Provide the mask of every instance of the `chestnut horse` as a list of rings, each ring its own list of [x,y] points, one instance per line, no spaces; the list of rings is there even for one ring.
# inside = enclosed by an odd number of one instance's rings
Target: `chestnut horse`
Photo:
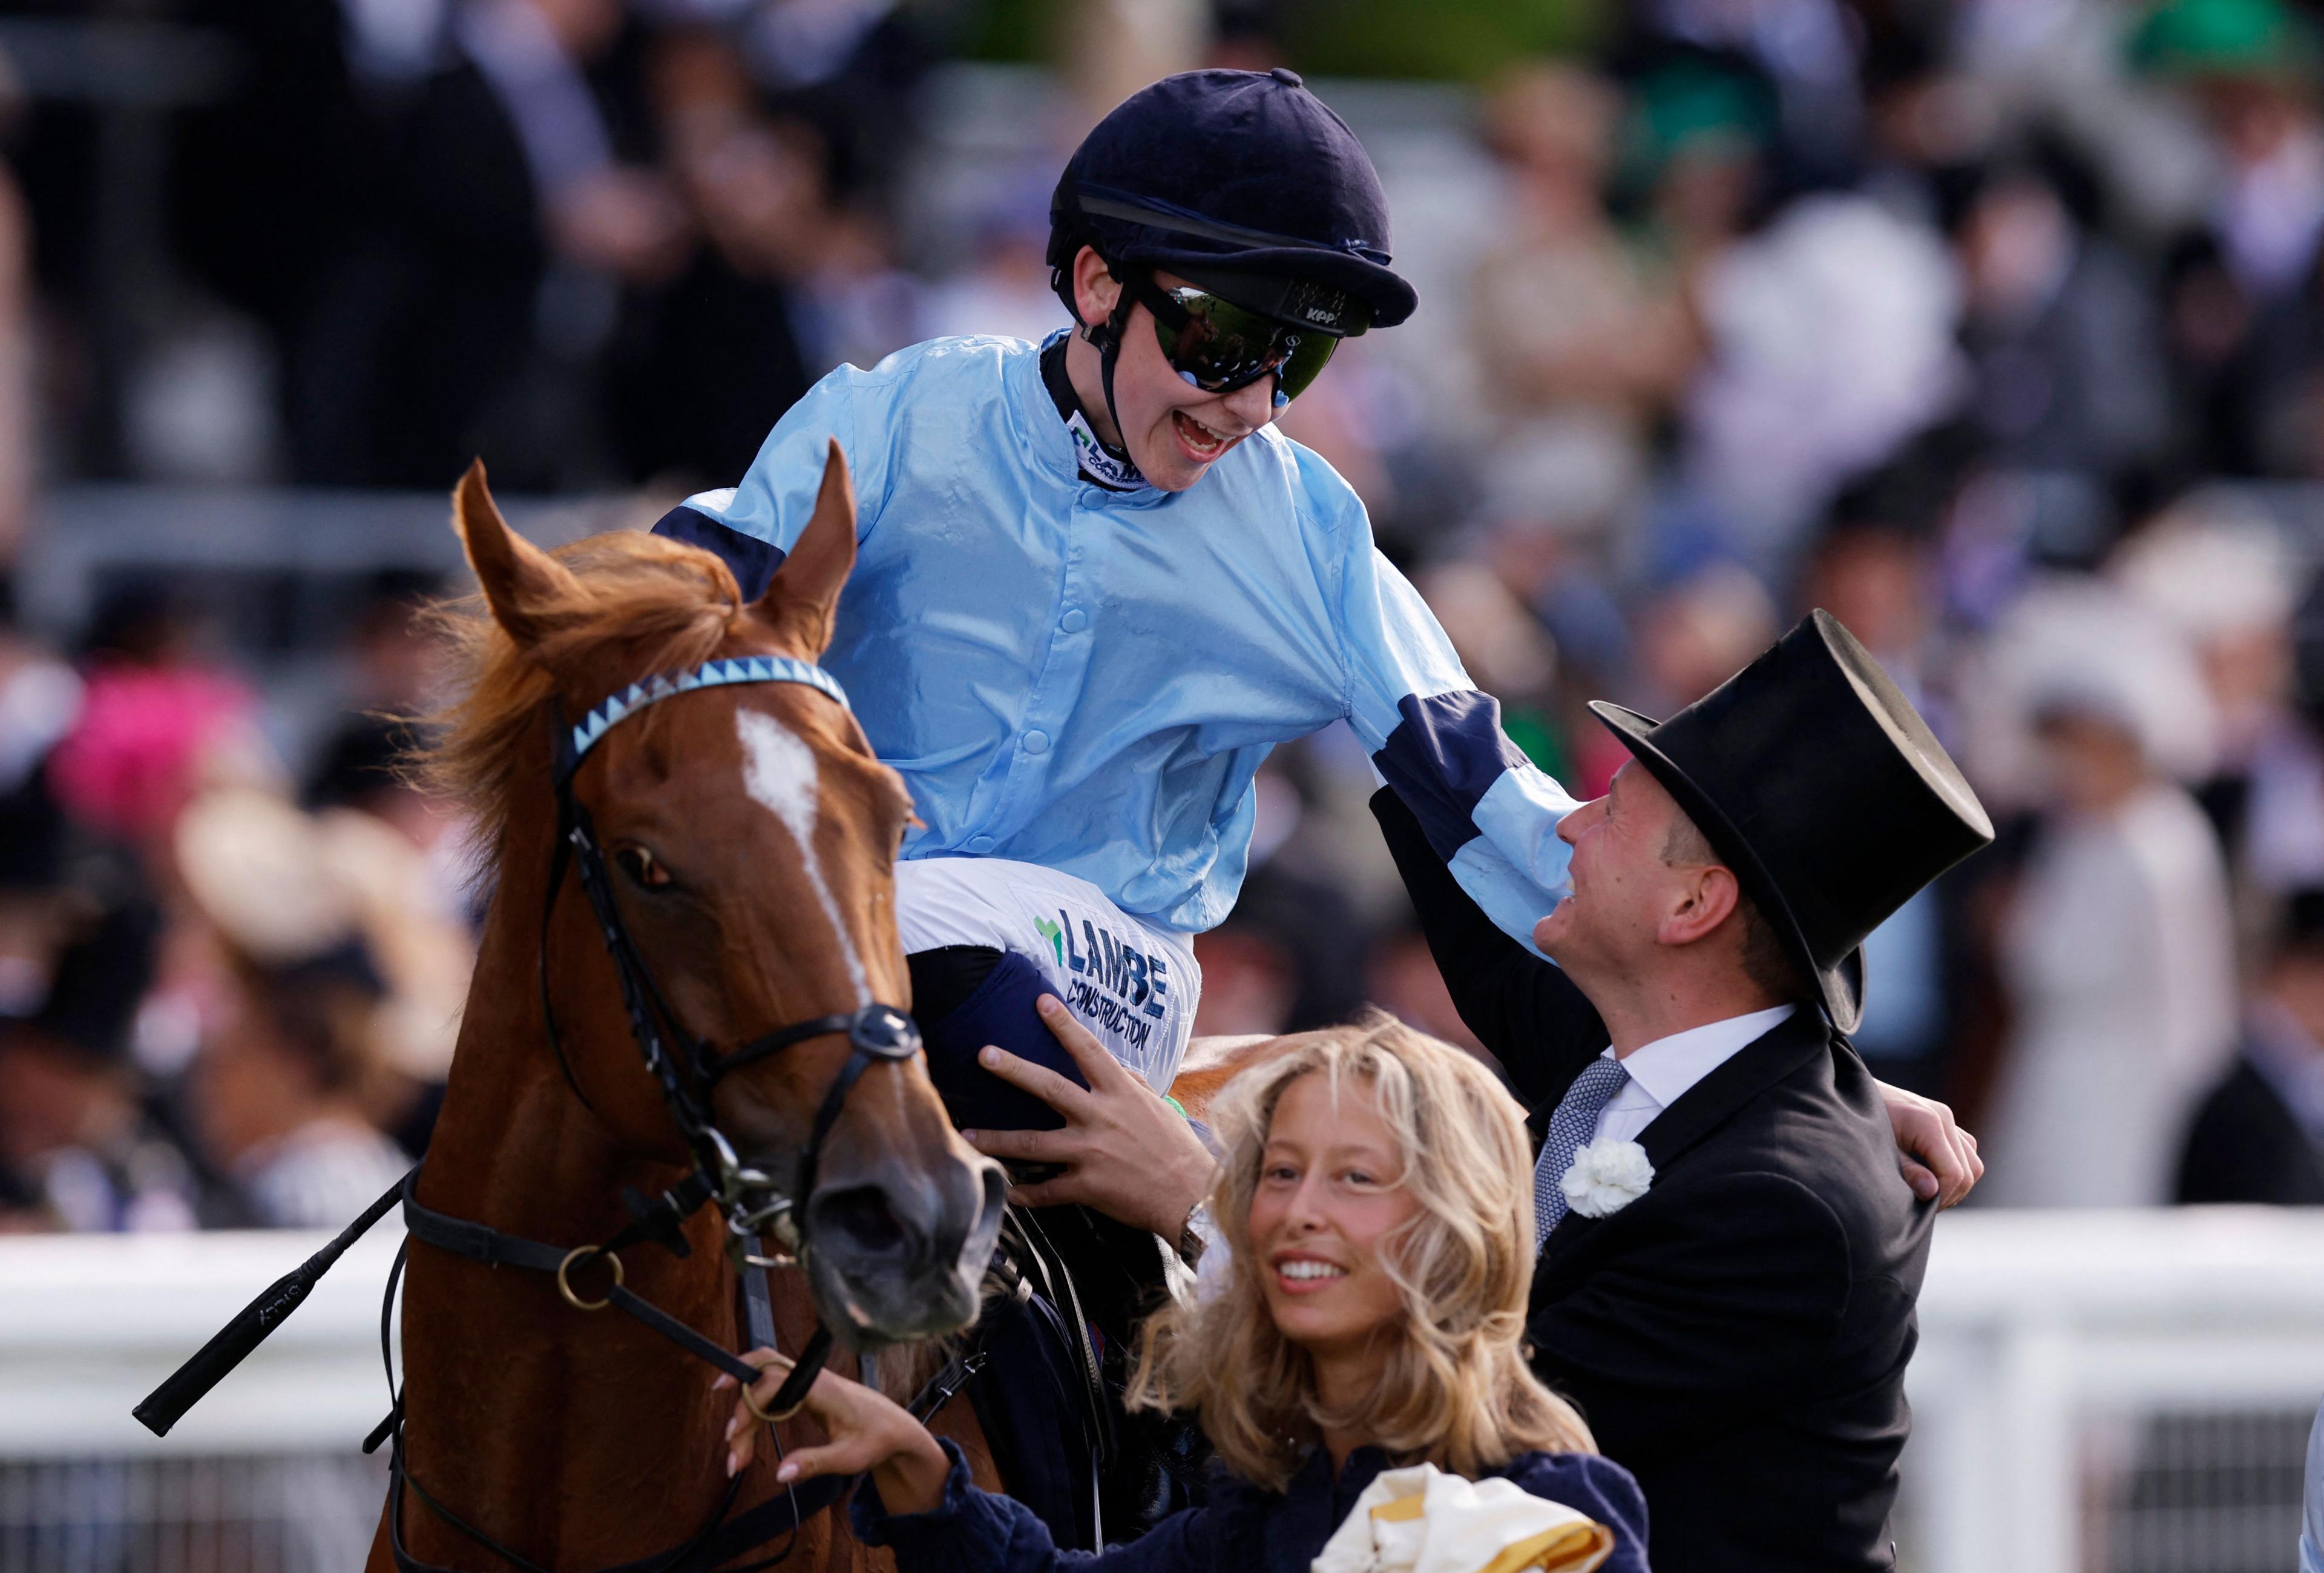
[[[608,1241],[632,1223],[623,1193],[657,1198],[697,1171],[702,1144],[641,1055],[634,975],[650,978],[651,1011],[678,1044],[761,1046],[792,1023],[812,1029],[774,1052],[726,1053],[733,1075],[687,1065],[700,1116],[771,1206],[737,1223],[789,1213],[808,1272],[776,1272],[778,1346],[797,1353],[819,1318],[858,1351],[932,1337],[968,1323],[1000,1220],[1001,1175],[956,1136],[909,1038],[867,1060],[843,1022],[910,1000],[893,912],[893,860],[911,808],[899,776],[877,761],[842,699],[800,677],[659,691],[644,708],[598,710],[634,682],[737,659],[779,657],[814,677],[855,551],[853,495],[835,444],[812,523],[761,599],[746,605],[727,569],[708,552],[641,533],[601,535],[549,555],[511,532],[475,468],[455,494],[455,519],[490,612],[465,625],[466,689],[426,763],[480,826],[494,889],[441,1117],[414,1194],[422,1208],[558,1248]],[[727,1504],[738,1514],[776,1495],[777,1449],[763,1448],[730,1501],[724,1432],[733,1399],[713,1394],[714,1369],[630,1316],[603,1313],[613,1268],[595,1260],[553,1272],[486,1264],[413,1237],[402,1313],[404,1471],[368,1562],[372,1573],[393,1573],[392,1522],[415,1562],[466,1570],[606,1568],[679,1548]],[[710,1207],[685,1219],[682,1254],[646,1241],[615,1256],[626,1290],[729,1350],[746,1347],[726,1222]],[[869,1565],[835,1512],[802,1530],[787,1560],[802,1568]],[[614,717],[567,774],[551,775],[558,729],[595,711]],[[595,888],[567,872],[565,791],[594,838]],[[937,1430],[973,1434],[967,1404],[940,1413]],[[627,941],[635,973],[621,972],[609,934]]]

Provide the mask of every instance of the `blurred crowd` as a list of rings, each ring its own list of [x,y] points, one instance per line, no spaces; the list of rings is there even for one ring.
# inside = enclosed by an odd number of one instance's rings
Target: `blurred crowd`
[[[1715,687],[1811,606],[1829,607],[1880,657],[1976,782],[2003,835],[1873,936],[1861,1051],[1886,1079],[1948,1097],[1986,1143],[1979,1206],[2324,1200],[2324,5],[2275,0],[1638,0],[1598,8],[1575,53],[1481,61],[1427,127],[1349,112],[1380,162],[1425,304],[1406,328],[1354,341],[1284,419],[1364,494],[1382,547],[1421,587],[1519,745],[1584,798],[1626,757],[1581,707],[1601,696],[1661,715]],[[988,7],[835,0],[189,0],[180,13],[238,46],[244,86],[187,119],[170,172],[175,338],[108,385],[70,127],[21,111],[0,230],[0,544],[37,529],[36,483],[95,476],[441,489],[478,452],[512,488],[677,495],[736,481],[774,418],[825,370],[943,332],[1047,333],[1065,323],[1038,263],[1049,182],[1079,131],[1127,89],[1188,65],[1296,66],[1323,0],[1059,4],[1043,94],[979,110],[949,65]],[[16,1227],[339,1223],[422,1148],[456,1027],[478,894],[461,883],[457,827],[392,769],[435,679],[425,582],[383,576],[337,657],[346,721],[292,768],[270,747],[259,681],[166,592],[123,588],[69,647],[12,631],[0,651],[0,1216]],[[1466,1041],[1364,808],[1374,777],[1354,736],[1340,728],[1277,752],[1261,775],[1252,873],[1234,916],[1202,939],[1202,1033],[1279,1032],[1343,1019],[1368,1002]],[[970,181],[952,152],[1025,116]]]
[[[15,638],[0,645],[0,1229],[148,1230],[215,1226],[338,1226],[383,1190],[424,1147],[450,1059],[473,958],[473,914],[454,825],[401,778],[410,725],[392,718],[423,703],[431,670],[419,586],[382,582],[355,636],[349,685],[360,706],[327,742],[308,781],[291,782],[263,736],[251,689],[199,653],[193,629],[153,595],[127,592],[108,604],[77,664]]]

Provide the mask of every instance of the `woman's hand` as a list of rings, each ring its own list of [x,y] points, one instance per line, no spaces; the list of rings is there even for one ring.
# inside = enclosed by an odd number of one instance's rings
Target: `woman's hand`
[[[1010,1202],[1030,1207],[1080,1203],[1175,1244],[1190,1210],[1210,1191],[1216,1163],[1185,1118],[1110,1054],[1055,996],[1044,995],[1038,1004],[1045,1022],[1072,1057],[1089,1085],[1085,1090],[1056,1072],[988,1045],[979,1062],[1001,1078],[1042,1099],[1065,1117],[1064,1128],[1043,1132],[963,1131],[963,1136],[988,1155],[1006,1160],[1062,1165],[1066,1171],[1039,1184],[1011,1188]]]
[[[818,1373],[803,1405],[831,1439],[821,1446],[790,1450],[777,1473],[778,1481],[791,1485],[817,1476],[872,1473],[884,1506],[891,1513],[930,1513],[939,1506],[951,1463],[931,1434],[905,1410],[875,1391],[826,1370]],[[726,1433],[731,1448],[726,1467],[730,1478],[751,1464],[762,1425],[738,1397]],[[766,1373],[749,1390],[750,1398],[762,1408],[775,1397],[794,1362],[770,1349],[753,1349],[740,1357]],[[714,1392],[733,1385],[733,1377],[722,1374],[714,1384]]]
[[[1899,1167],[1914,1193],[1923,1199],[1938,1199],[1941,1208],[1950,1208],[1965,1198],[1985,1171],[1975,1136],[1959,1125],[1950,1108],[1943,1103],[1876,1081],[1890,1117],[1899,1149]]]

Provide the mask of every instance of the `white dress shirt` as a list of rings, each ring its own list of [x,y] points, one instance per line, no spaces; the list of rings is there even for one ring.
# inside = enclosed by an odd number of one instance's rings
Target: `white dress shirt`
[[[1591,1140],[1634,1141],[1659,1114],[1727,1059],[1791,1017],[1797,1006],[1789,1004],[1698,1026],[1645,1044],[1620,1059],[1630,1078],[1600,1113]],[[1603,1051],[1603,1058],[1615,1058],[1611,1046]]]

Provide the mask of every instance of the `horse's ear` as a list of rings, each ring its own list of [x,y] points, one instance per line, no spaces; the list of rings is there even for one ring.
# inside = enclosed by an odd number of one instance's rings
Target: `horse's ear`
[[[812,659],[819,659],[831,643],[839,597],[856,557],[856,505],[846,459],[835,438],[829,442],[825,468],[812,517],[753,610],[780,634],[786,646]]]
[[[494,618],[521,646],[530,646],[545,633],[551,609],[577,592],[577,584],[567,569],[510,528],[491,496],[481,458],[473,462],[455,490],[453,503],[454,523]]]

